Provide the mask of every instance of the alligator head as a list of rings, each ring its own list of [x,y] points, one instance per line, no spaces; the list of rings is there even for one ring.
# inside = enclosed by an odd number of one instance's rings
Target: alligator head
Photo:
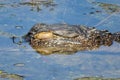
[[[94,28],[88,27],[81,25],[75,25],[59,24],[54,24],[50,25],[44,24],[38,24],[34,25],[25,37],[26,41],[28,41],[33,48],[38,52],[45,55],[56,53],[69,53],[67,54],[78,52],[76,51],[89,50],[95,49],[101,46],[102,45],[108,46],[112,45],[112,44],[114,40],[119,42],[120,40],[120,34],[118,33],[112,34],[106,30],[102,31],[101,30],[97,30]]]

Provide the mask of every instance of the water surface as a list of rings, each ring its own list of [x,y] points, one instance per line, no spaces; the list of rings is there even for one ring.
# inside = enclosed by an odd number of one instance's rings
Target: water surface
[[[97,4],[93,4],[92,2],[99,2],[120,5],[120,1],[118,0],[65,0],[54,0],[52,4],[48,6],[39,4],[39,6],[33,5],[23,5],[19,3],[23,3],[31,1],[29,0],[0,0],[0,57],[1,55],[0,62],[0,70],[2,70],[9,73],[10,74],[16,74],[24,76],[24,80],[71,80],[82,77],[94,77],[99,76],[97,77],[116,78],[120,78],[120,44],[119,44],[115,42],[114,43],[113,45],[109,47],[101,46],[99,49],[91,51],[80,51],[74,54],[70,55],[64,55],[54,54],[46,56],[38,54],[35,50],[32,49],[28,43],[24,43],[21,45],[17,45],[12,43],[12,41],[9,37],[9,35],[1,35],[2,32],[5,32],[17,35],[17,36],[21,36],[26,34],[33,25],[37,23],[43,23],[50,24],[59,23],[76,24],[80,24],[88,26],[94,26],[98,29],[106,29],[113,33],[119,31],[120,31],[120,19],[119,21],[120,16],[119,12],[112,15],[112,13],[108,13],[101,7]],[[91,12],[95,12],[97,9],[101,13],[97,13],[91,14]],[[40,10],[36,9],[40,6]],[[0,78],[0,79],[5,80],[7,80],[3,78]],[[109,16],[111,16],[107,19],[105,19]],[[104,20],[104,22],[100,21]]]

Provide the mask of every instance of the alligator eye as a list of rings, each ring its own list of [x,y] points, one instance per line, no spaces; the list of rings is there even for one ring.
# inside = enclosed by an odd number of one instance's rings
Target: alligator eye
[[[46,39],[53,38],[53,33],[51,32],[41,32],[36,34],[35,33],[34,38],[39,39]]]

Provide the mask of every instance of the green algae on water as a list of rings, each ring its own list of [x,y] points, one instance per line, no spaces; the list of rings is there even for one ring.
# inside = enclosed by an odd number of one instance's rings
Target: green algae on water
[[[109,78],[97,77],[82,77],[84,78],[79,78],[73,80],[120,80],[120,78]]]
[[[1,70],[0,71],[0,79],[4,79],[13,80],[23,80],[24,77],[17,74],[13,74],[5,72]]]
[[[93,2],[93,4],[95,4],[99,6],[103,9],[108,13],[111,14],[115,12],[120,12],[120,5],[107,3],[99,2]]]

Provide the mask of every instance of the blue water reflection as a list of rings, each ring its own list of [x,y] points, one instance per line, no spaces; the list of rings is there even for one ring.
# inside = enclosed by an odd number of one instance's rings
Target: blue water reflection
[[[12,43],[12,40],[7,37],[4,37],[4,35],[0,35],[0,57],[1,55],[0,62],[0,70],[2,70],[6,71],[10,73],[13,73],[25,76],[25,80],[72,80],[79,77],[92,76],[114,77],[113,78],[119,77],[120,79],[120,44],[116,43],[115,43],[110,47],[105,47],[103,46],[97,50],[89,51],[81,51],[71,55],[61,55],[55,54],[47,56],[44,56],[37,53],[27,44],[29,43],[24,43],[20,46]],[[41,11],[37,12],[38,11],[30,11],[31,7],[22,5],[15,7],[8,6],[2,7],[0,7],[0,31],[4,31],[10,33],[12,33],[16,35],[21,36],[27,33],[32,26],[37,23],[46,23],[51,24],[58,23],[77,24],[81,24],[89,26],[93,26],[99,23],[101,20],[110,15],[106,13],[90,15],[91,14],[85,15],[83,14],[91,12],[91,7],[95,6],[97,5],[91,4],[91,1],[93,1],[113,3],[120,5],[120,1],[118,0],[71,0],[73,1],[67,0],[55,0],[54,2],[58,5],[56,6],[55,6],[53,11],[51,11],[47,8],[43,6]],[[110,18],[100,25],[95,27],[98,29],[106,29],[112,32],[120,31],[120,22],[119,17],[120,19],[120,14],[116,14]],[[0,4],[4,3],[7,4],[17,3],[23,0],[0,0]],[[25,65],[21,67],[13,65],[17,63],[21,63],[25,64]],[[21,26],[24,28],[17,29],[16,30],[16,26]],[[96,7],[101,10],[103,10],[99,7]]]

